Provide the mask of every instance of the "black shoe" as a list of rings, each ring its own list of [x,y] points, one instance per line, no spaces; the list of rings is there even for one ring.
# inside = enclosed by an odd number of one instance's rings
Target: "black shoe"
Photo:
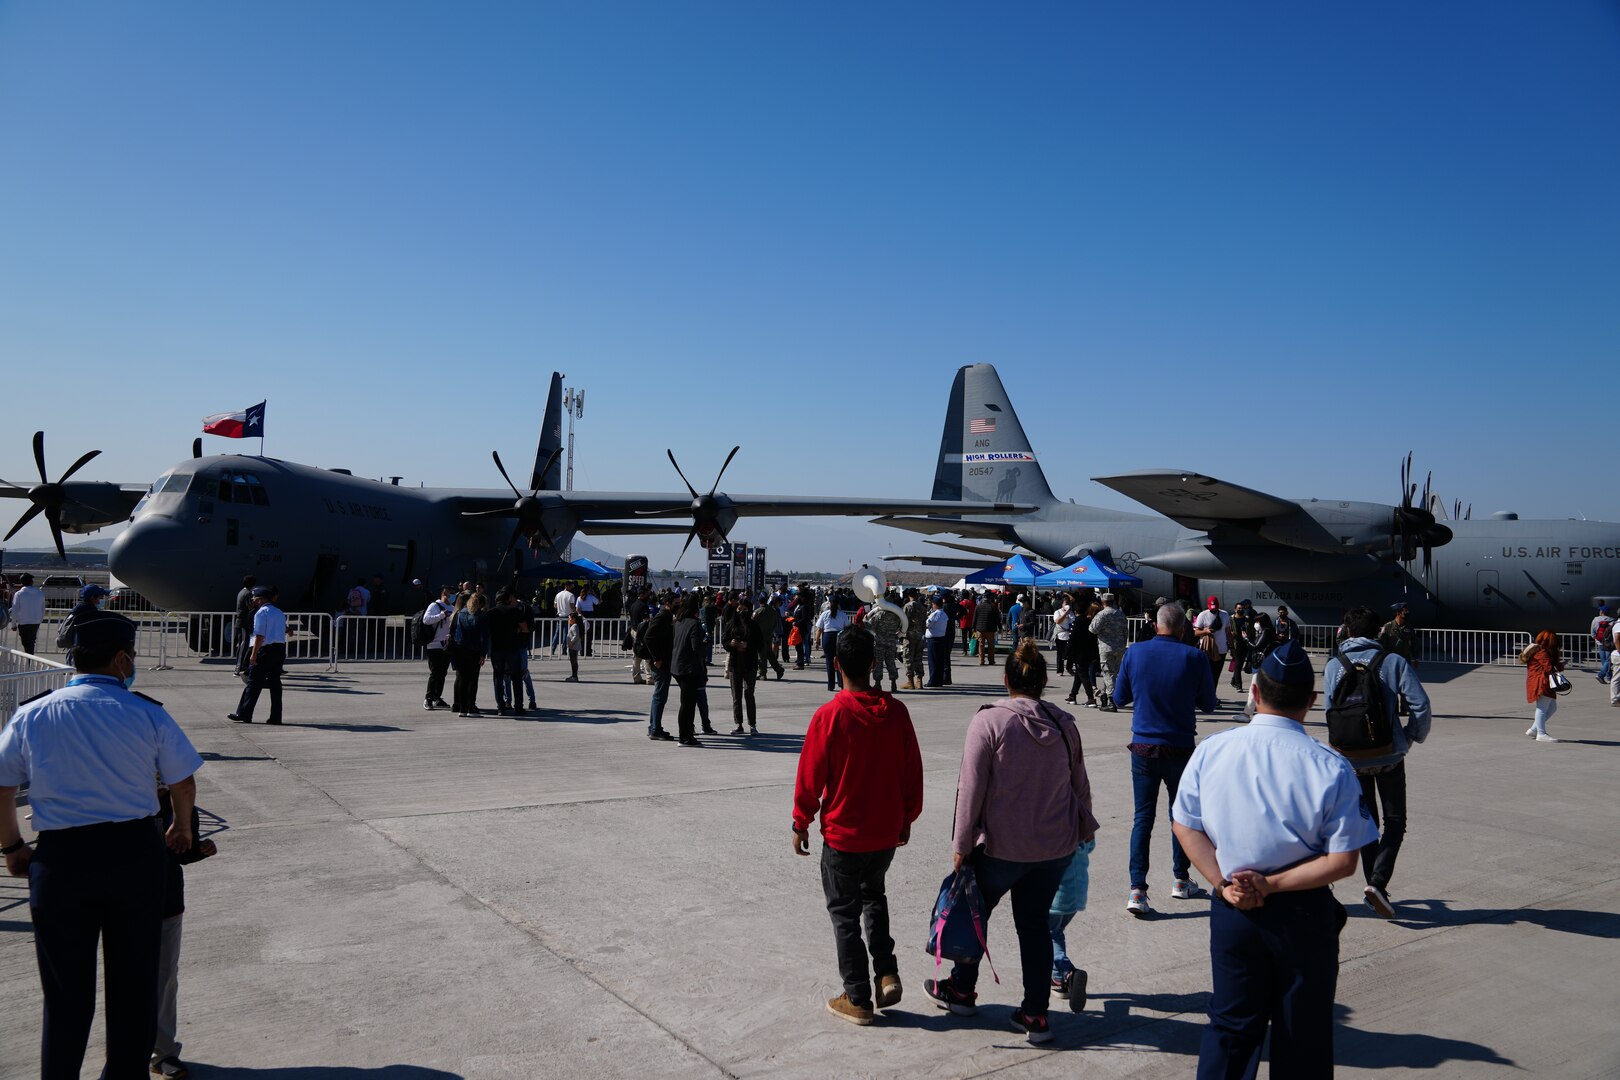
[[[700,747],[703,745],[695,738],[689,739],[677,739],[678,745],[685,747]]]
[[[505,706],[500,706],[497,710],[497,714],[503,717],[511,715],[511,709]]]
[[[732,735],[744,735],[744,728],[742,725],[738,725],[729,733]]]
[[[235,713],[230,713],[227,718],[234,722],[248,724],[252,723],[251,718],[244,718]]]
[[[423,708],[428,711],[435,711],[435,704],[430,700],[424,700],[423,704]]]
[[[754,736],[759,734],[757,726],[750,725],[748,732],[749,736]]]
[[[653,741],[675,741],[675,736],[661,729],[656,732],[649,735],[649,739]]]
[[[269,719],[265,722],[269,725],[282,726],[282,720],[278,719]]]
[[[1071,704],[1077,704],[1076,698],[1072,697],[1066,697],[1062,700],[1066,703]]]
[[[716,736],[720,733],[711,726],[706,725],[701,728],[701,733],[707,735]]]
[[[433,704],[436,708],[447,709],[451,707],[448,702],[444,701],[442,698],[434,699]]]

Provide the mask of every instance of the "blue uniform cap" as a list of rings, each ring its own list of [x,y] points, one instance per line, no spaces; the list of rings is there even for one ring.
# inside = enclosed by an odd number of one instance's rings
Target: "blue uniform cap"
[[[137,629],[136,624],[126,617],[115,612],[94,612],[73,621],[73,641],[75,646],[94,648],[113,646],[130,649],[134,646]]]
[[[81,600],[91,600],[103,596],[109,595],[109,590],[99,584],[91,583],[82,587],[79,594]]]
[[[1391,611],[1398,614],[1400,612],[1407,609],[1408,605],[1403,602],[1398,602],[1391,605]]]
[[[256,598],[268,597],[272,595],[272,590],[266,586],[256,586],[252,591],[252,596]]]
[[[1297,639],[1291,639],[1268,655],[1261,665],[1261,672],[1274,682],[1285,685],[1304,686],[1314,686],[1315,674],[1308,655]]]

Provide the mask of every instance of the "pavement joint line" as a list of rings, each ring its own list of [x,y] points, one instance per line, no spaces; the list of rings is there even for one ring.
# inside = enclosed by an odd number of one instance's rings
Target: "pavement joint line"
[[[237,731],[236,735],[271,756],[280,767],[300,783],[316,790],[347,817],[405,855],[440,883],[471,900],[505,924],[528,937],[540,948],[593,984],[697,1057],[708,1064],[727,1080],[742,1080],[737,1074],[678,1034],[582,966],[582,962],[564,954],[550,944],[540,932],[516,921],[484,898],[476,895],[432,865],[422,856],[369,821],[354,813],[318,784],[294,771],[291,767],[248,736],[248,731]],[[450,815],[445,814],[403,815],[407,818]],[[634,801],[626,799],[586,800],[590,802]],[[290,828],[306,823],[286,823]],[[777,783],[761,786],[783,786]],[[460,813],[485,811],[455,811]]]

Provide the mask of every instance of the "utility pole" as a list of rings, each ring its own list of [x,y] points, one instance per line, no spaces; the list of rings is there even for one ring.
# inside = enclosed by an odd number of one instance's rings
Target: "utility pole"
[[[571,492],[573,488],[574,468],[574,425],[576,418],[583,418],[583,391],[570,387],[565,389],[563,406],[568,418],[565,490]],[[564,561],[572,561],[572,538],[563,555]]]

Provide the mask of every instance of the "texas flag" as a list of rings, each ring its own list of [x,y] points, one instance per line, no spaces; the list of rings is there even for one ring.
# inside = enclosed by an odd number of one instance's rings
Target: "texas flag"
[[[223,437],[234,438],[264,437],[264,426],[266,402],[261,402],[243,411],[210,415],[203,419],[203,432]]]

